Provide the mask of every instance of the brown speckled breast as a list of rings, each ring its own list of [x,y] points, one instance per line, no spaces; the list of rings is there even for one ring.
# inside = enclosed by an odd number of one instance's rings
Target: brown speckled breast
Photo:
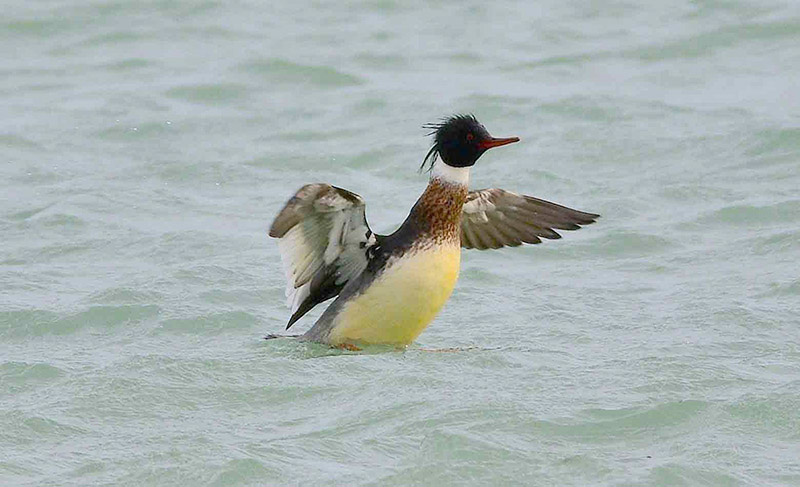
[[[438,245],[449,243],[460,245],[460,229],[463,206],[467,198],[468,188],[464,185],[447,182],[435,178],[430,180],[429,184],[413,209],[410,216],[417,226],[420,238],[428,239]]]

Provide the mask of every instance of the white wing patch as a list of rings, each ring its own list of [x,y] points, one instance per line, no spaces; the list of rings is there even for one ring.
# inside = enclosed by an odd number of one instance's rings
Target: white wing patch
[[[272,224],[269,235],[280,239],[278,243],[287,283],[286,292],[287,304],[294,314],[305,300],[314,293],[323,291],[331,284],[330,277],[336,285],[341,285],[361,274],[367,265],[367,249],[377,241],[366,223],[363,199],[354,193],[325,184],[311,184],[303,187],[291,198]]]

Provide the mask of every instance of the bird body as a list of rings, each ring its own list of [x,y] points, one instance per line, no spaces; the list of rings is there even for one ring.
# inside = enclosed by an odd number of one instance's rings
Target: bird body
[[[366,221],[363,199],[351,192],[325,184],[306,185],[291,198],[272,224],[269,235],[278,238],[287,278],[287,301],[293,311],[287,329],[318,303],[337,297],[301,339],[339,346],[352,346],[356,344],[409,344],[427,327],[449,298],[458,278],[462,248],[486,249],[540,242],[542,238],[561,238],[552,228],[571,230],[592,222],[598,215],[582,212],[534,198],[498,189],[468,190],[470,166],[489,148],[516,142],[517,138],[495,139],[471,116],[455,116],[435,126],[436,141],[425,160],[432,166],[429,184],[397,231],[385,236],[373,234]]]
[[[351,298],[345,301],[340,311],[328,319],[320,319],[306,337],[335,345],[346,343],[387,343],[404,345],[412,342],[436,316],[451,294],[459,274],[461,253],[460,242],[460,224],[462,208],[468,192],[464,174],[468,175],[468,169],[448,169],[437,167],[427,188],[412,209],[407,219],[397,231],[382,239],[382,243],[373,250],[372,268],[367,268],[368,276]]]
[[[327,342],[334,345],[347,343],[392,344],[404,345],[413,342],[435,317],[451,295],[459,274],[461,248],[455,245],[446,244],[442,246],[411,250],[408,254],[390,259],[380,276],[374,280],[368,288],[347,302],[338,315],[334,318]]]

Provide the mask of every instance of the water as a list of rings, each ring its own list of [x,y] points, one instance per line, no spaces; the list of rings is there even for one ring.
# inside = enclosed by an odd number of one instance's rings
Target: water
[[[773,1],[464,3],[392,2],[305,3],[150,1],[10,2],[0,22],[0,232],[0,484],[10,486],[369,485],[661,485],[800,486],[800,171],[800,3]],[[495,136],[520,136],[523,142],[488,153],[474,169],[473,187],[505,187],[604,215],[598,223],[543,245],[489,252],[467,251],[455,295],[431,327],[405,352],[378,349],[352,355],[287,340],[262,341],[263,334],[281,331],[287,318],[277,246],[265,236],[271,219],[289,195],[305,182],[327,181],[363,195],[374,230],[389,233],[400,223],[427,181],[415,171],[429,147],[420,125],[455,112],[474,112]],[[320,309],[295,326],[306,330]]]

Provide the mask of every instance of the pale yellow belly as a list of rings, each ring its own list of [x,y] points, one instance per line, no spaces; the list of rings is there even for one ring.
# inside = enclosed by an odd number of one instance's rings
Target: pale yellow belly
[[[335,319],[329,338],[331,344],[353,343],[374,344],[409,344],[420,334],[435,317],[449,297],[457,280],[460,266],[460,247],[453,245],[423,250],[411,255],[405,256],[384,271],[364,293],[347,303]]]

